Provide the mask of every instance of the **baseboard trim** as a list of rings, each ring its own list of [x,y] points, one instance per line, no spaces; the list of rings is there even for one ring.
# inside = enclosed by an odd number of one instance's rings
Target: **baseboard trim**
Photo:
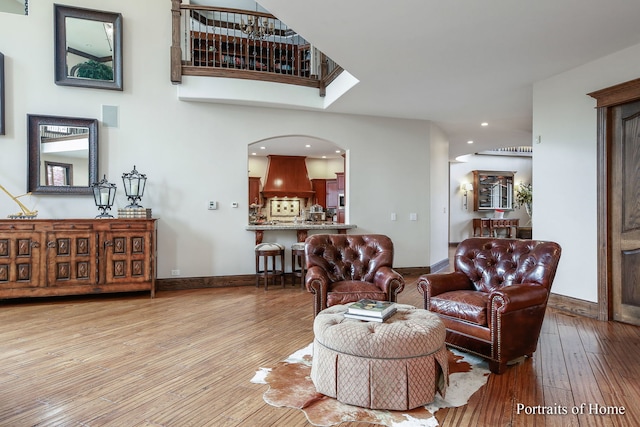
[[[449,260],[450,259],[446,258],[432,265],[430,269],[432,273],[436,273],[446,269],[448,269],[449,265]]]
[[[198,289],[205,288],[218,288],[242,286],[255,286],[255,275],[249,274],[247,275],[210,276],[198,277],[172,278],[156,279],[156,290],[160,291]],[[413,275],[417,276],[437,271],[448,266],[448,260],[444,260],[431,267],[426,266],[422,267],[407,267],[393,268],[399,273],[404,276]],[[288,272],[285,276],[285,283],[288,285],[295,282],[299,284],[300,278],[294,278]]]
[[[594,302],[591,302],[575,298],[551,293],[548,302],[548,306],[561,311],[565,312],[590,318],[598,319],[598,304]]]
[[[432,271],[430,267],[426,266],[422,266],[424,267],[394,267],[393,269],[400,274],[404,276],[413,275],[417,276],[430,273]]]
[[[255,275],[234,275],[230,276],[212,276],[198,277],[178,278],[156,279],[156,290],[181,290],[207,288],[217,288],[243,286],[255,286]]]

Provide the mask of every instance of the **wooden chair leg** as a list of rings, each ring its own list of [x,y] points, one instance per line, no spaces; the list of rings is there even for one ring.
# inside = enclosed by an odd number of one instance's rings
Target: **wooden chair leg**
[[[508,365],[504,362],[499,362],[491,360],[489,362],[489,368],[492,373],[496,374],[500,374],[504,373]]]

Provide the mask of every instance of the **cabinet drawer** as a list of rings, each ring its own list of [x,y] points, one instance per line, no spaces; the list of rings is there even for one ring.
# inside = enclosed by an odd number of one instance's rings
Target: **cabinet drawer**
[[[92,230],[93,228],[93,224],[87,223],[53,223],[51,227],[55,230]]]
[[[30,231],[35,230],[35,224],[26,223],[22,224],[17,224],[13,223],[11,224],[0,224],[0,231]]]
[[[148,227],[146,222],[134,223],[136,222],[129,222],[121,224],[115,223],[110,224],[110,229],[113,230],[147,230]]]

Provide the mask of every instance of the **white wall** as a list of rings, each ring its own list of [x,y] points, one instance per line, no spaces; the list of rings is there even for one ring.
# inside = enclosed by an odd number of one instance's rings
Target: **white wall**
[[[447,188],[449,181],[449,170],[448,163],[442,162],[435,162],[429,166],[430,171],[429,194],[430,207],[429,211],[430,215],[429,219],[430,225],[429,251],[430,257],[426,265],[433,265],[437,263],[449,259],[448,246],[449,204],[448,195],[444,189]],[[430,136],[430,152],[431,158],[436,159],[448,158],[449,154],[449,144],[446,136],[438,127],[432,126]]]
[[[534,85],[533,122],[533,138],[540,136],[540,144],[534,144],[533,172],[536,206],[534,210],[534,238],[556,240],[562,245],[563,253],[553,291],[559,294],[595,302],[597,298],[597,208],[596,190],[597,180],[597,118],[594,99],[585,94],[613,85],[638,78],[640,67],[640,44],[538,83]],[[557,191],[560,186],[565,191]]]
[[[183,277],[249,274],[254,272],[254,233],[247,231],[247,145],[263,139],[292,134],[307,135],[328,140],[347,150],[347,220],[358,225],[354,233],[387,233],[396,243],[395,265],[399,267],[425,266],[431,263],[430,228],[446,219],[429,220],[430,198],[446,192],[446,187],[429,189],[431,165],[448,163],[443,151],[429,152],[430,135],[436,128],[428,121],[404,120],[180,101],[169,77],[171,30],[170,2],[114,0],[107,5],[97,0],[74,0],[64,4],[123,13],[124,92],[59,86],[54,85],[53,30],[53,1],[32,2],[29,16],[0,13],[0,40],[5,41],[0,48],[5,55],[6,113],[7,134],[0,137],[0,183],[16,195],[26,190],[27,142],[26,117],[27,113],[101,119],[102,105],[118,106],[119,128],[99,128],[99,173],[118,185],[117,206],[126,204],[120,176],[134,167],[149,178],[142,204],[153,209],[154,216],[159,218],[158,243],[158,278],[170,277],[170,269],[180,269]],[[39,209],[39,218],[93,218],[98,212],[90,196],[37,196],[21,199],[30,208]],[[295,240],[295,233],[267,232],[264,237],[288,244]],[[17,210],[10,200],[0,195],[0,218]],[[206,210],[209,199],[219,201],[219,210]],[[419,221],[408,221],[411,212],[417,213]],[[390,212],[397,212],[398,221],[390,221]],[[239,209],[231,208],[231,202],[239,202]]]
[[[515,172],[514,183],[517,187],[520,182],[531,183],[531,174],[532,162],[531,157],[517,157],[482,155],[469,155],[464,157],[464,161],[451,163],[450,168],[450,233],[449,238],[451,243],[458,243],[467,238],[473,236],[472,219],[480,217],[493,216],[494,211],[473,211],[474,201],[473,192],[468,192],[467,208],[464,207],[464,199],[461,184],[465,182],[474,184],[472,170],[499,171],[510,171]],[[519,218],[521,226],[525,226],[530,219],[523,208],[505,212],[505,218]],[[538,205],[538,191],[534,186],[534,211]]]

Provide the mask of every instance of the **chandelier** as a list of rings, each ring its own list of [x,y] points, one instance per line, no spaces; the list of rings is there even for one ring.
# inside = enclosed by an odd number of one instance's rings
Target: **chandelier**
[[[274,34],[274,23],[265,17],[260,18],[256,16],[248,16],[248,21],[241,23],[240,26],[243,33],[248,35],[249,38],[254,39],[264,39]]]

